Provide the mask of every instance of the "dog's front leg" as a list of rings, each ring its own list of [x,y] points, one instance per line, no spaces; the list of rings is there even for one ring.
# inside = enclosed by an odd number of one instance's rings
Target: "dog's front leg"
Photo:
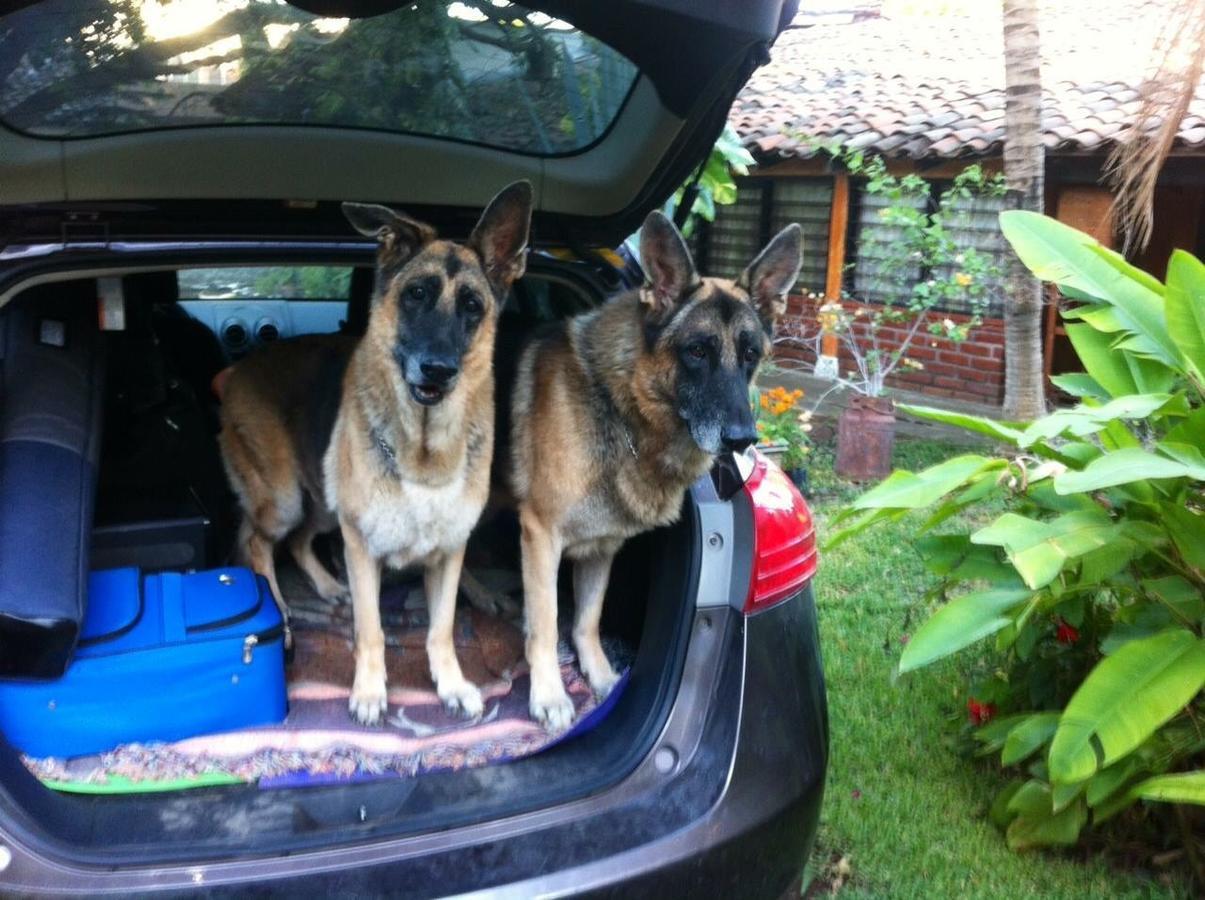
[[[454,624],[457,593],[465,551],[462,547],[452,553],[440,554],[428,562],[425,571],[425,587],[429,612],[429,627],[426,645],[431,674],[441,701],[451,712],[460,712],[470,717],[479,717],[483,711],[483,700],[479,689],[465,679],[457,659],[454,642]]]
[[[606,697],[618,679],[602,648],[599,632],[600,619],[614,554],[605,553],[601,555],[577,560],[574,565],[574,589],[576,608],[573,635],[580,665],[599,700]]]
[[[355,641],[355,674],[349,705],[351,716],[364,725],[375,725],[381,721],[387,709],[387,694],[384,635],[380,615],[380,563],[369,550],[358,528],[344,521],[341,528],[345,546],[345,557],[353,608]]]
[[[529,704],[531,715],[550,731],[563,731],[572,721],[575,709],[563,686],[557,655],[558,632],[557,625],[557,574],[562,548],[558,531],[545,525],[526,505],[520,512],[522,563],[527,637],[526,649],[530,670],[531,690]]]

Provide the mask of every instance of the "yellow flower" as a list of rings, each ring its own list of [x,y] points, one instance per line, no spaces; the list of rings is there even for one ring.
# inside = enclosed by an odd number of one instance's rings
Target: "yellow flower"
[[[961,272],[959,272],[954,275],[954,279],[957,284],[962,287],[970,286],[973,282],[973,278],[968,274]]]

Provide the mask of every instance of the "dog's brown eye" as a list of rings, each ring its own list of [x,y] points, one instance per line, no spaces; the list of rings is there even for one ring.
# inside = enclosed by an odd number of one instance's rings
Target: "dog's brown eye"
[[[687,349],[687,352],[690,357],[697,360],[703,360],[707,355],[707,347],[701,342],[690,345]]]
[[[476,297],[468,297],[463,302],[463,308],[466,314],[472,316],[479,316],[483,311],[483,305],[480,299]]]
[[[743,356],[746,362],[751,364],[757,362],[759,355],[755,348],[749,347],[745,349]]]
[[[420,285],[412,285],[407,290],[409,297],[414,300],[420,301],[426,298],[426,289]]]

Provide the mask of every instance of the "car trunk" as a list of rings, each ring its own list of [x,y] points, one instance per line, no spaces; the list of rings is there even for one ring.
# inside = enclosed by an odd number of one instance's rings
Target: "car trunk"
[[[524,177],[534,186],[533,240],[595,262],[573,266],[533,253],[522,286],[577,298],[556,308],[558,317],[594,304],[617,285],[613,270],[597,263],[597,247],[615,247],[699,168],[724,124],[731,101],[794,11],[794,1],[621,0],[601,5],[542,0],[516,5],[379,0],[213,1],[205,22],[173,23],[146,18],[163,4],[143,4],[140,24],[107,0],[45,0],[17,4],[0,19],[0,336],[29,335],[37,352],[0,358],[0,450],[14,437],[0,468],[0,602],[23,598],[19,616],[0,605],[0,675],[39,667],[39,641],[51,634],[56,653],[71,647],[86,598],[87,569],[133,561],[149,571],[209,567],[226,561],[238,524],[214,445],[216,418],[207,382],[214,364],[189,351],[209,339],[181,319],[156,318],[154,275],[199,266],[329,263],[367,268],[373,248],[351,234],[338,209],[344,199],[390,203],[437,226],[445,238],[464,239],[486,201],[504,184]],[[648,754],[677,700],[702,577],[701,503],[689,492],[678,524],[630,540],[616,562],[602,622],[609,649],[630,670],[615,703],[584,733],[538,751],[427,766],[418,775],[346,778],[335,760],[326,778],[105,795],[50,789],[38,778],[62,773],[31,766],[0,740],[0,806],[8,830],[55,855],[106,865],[267,854],[448,829],[586,798],[622,781]],[[517,543],[512,513],[485,520],[470,544],[468,570],[493,589],[517,583]],[[117,278],[134,277],[125,298],[148,291],[146,317],[129,305],[127,325],[104,334],[95,329],[97,303]],[[503,379],[517,339],[540,323],[522,317],[502,323],[497,367]],[[300,577],[288,576],[308,616],[331,618]],[[711,606],[728,603],[726,574],[712,588]],[[65,366],[40,344],[73,354],[85,347]],[[421,660],[421,643],[411,641],[400,655]],[[348,327],[363,325],[363,310],[347,309]],[[561,602],[570,602],[572,586],[562,577]],[[711,673],[695,673],[704,696]]]
[[[182,756],[178,744],[122,747],[98,757],[32,759],[5,745],[0,753],[0,787],[34,826],[82,854],[142,860],[265,852],[376,834],[412,834],[488,820],[591,795],[622,780],[648,753],[674,701],[695,608],[701,542],[697,510],[688,495],[680,522],[629,541],[615,563],[602,626],[607,652],[627,675],[605,708],[579,704],[589,729],[560,742],[532,738],[532,727],[492,748],[489,734],[505,715],[526,719],[521,624],[511,610],[488,617],[461,600],[458,652],[470,678],[516,694],[489,702],[484,724],[435,715],[423,651],[422,613],[393,621],[392,687],[406,698],[382,732],[426,743],[422,753],[407,757],[364,751],[365,733],[345,713],[351,658],[350,609],[321,600],[281,551],[282,583],[293,610],[299,650],[289,667],[291,717],[271,734],[289,736],[287,754],[277,745],[257,746],[217,769],[243,781],[215,787],[213,747],[196,741]],[[211,568],[229,562],[239,517],[216,452],[216,399],[199,394],[219,360],[190,346],[214,336],[163,312],[146,313],[173,275],[162,256],[156,272],[124,272],[126,329],[96,333],[101,412],[86,427],[100,430],[89,443],[99,447],[96,487],[91,528],[65,529],[54,519],[30,524],[26,544],[41,547],[41,569],[84,553],[93,569],[135,565],[145,573]],[[19,291],[0,313],[0,331],[22,330],[21,322],[61,317],[74,341],[92,328],[98,281],[61,272],[54,282]],[[521,604],[517,525],[512,511],[488,512],[469,545],[465,572],[491,592]],[[557,318],[600,302],[603,288],[592,268],[536,255],[516,293],[539,299],[521,307]],[[517,345],[538,323],[508,306],[501,320],[497,368],[505,379]],[[421,584],[405,571],[387,580],[382,597],[410,594],[402,606],[421,606]],[[572,586],[566,568],[561,577],[562,624],[571,621]],[[319,541],[319,556],[338,573],[337,537]],[[329,701],[317,720],[299,714],[316,695]],[[57,482],[42,485],[39,502],[56,506]],[[54,383],[39,399],[47,407],[62,404]],[[16,396],[20,372],[5,371],[9,399]],[[23,570],[9,554],[9,578]],[[426,737],[435,723],[439,741]],[[72,546],[73,533],[88,547]]]

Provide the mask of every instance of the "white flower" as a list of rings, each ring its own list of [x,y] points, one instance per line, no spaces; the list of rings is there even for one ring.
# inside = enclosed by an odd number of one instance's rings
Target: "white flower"
[[[955,323],[949,318],[945,318],[942,323],[943,327],[949,331],[953,331],[956,327]]]

